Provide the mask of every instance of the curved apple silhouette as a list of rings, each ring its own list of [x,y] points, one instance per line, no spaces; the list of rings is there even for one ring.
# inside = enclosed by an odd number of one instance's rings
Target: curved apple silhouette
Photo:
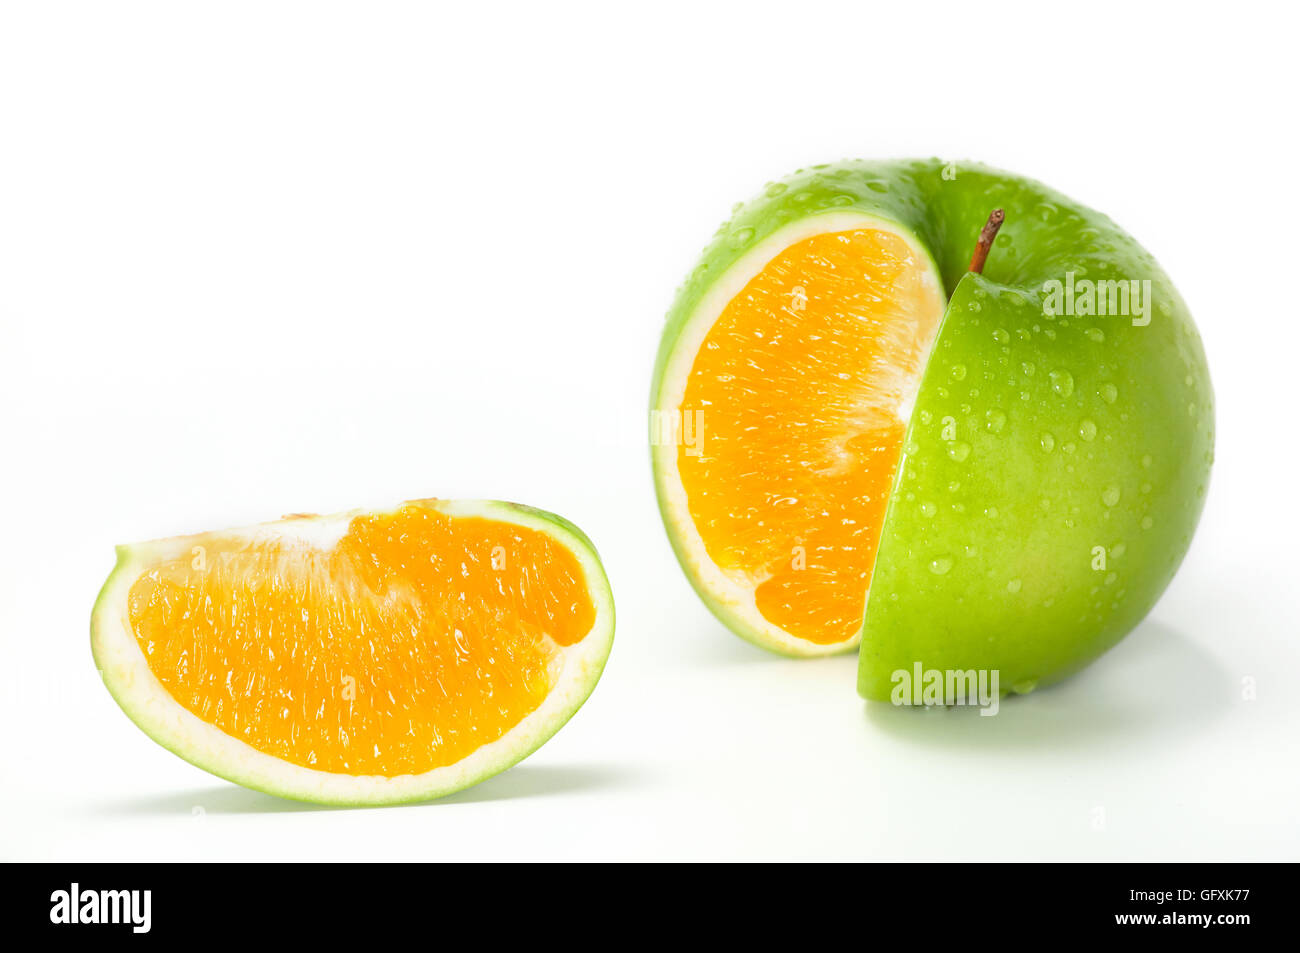
[[[950,300],[919,386],[884,523],[864,613],[858,688],[867,699],[888,700],[898,684],[897,672],[996,670],[1002,690],[1022,692],[1061,679],[1106,651],[1137,625],[1160,597],[1187,551],[1203,505],[1213,453],[1213,395],[1201,341],[1183,300],[1150,254],[1107,218],[1032,180],[979,166],[925,161],[849,162],[813,168],[772,185],[726,224],[678,295],[661,342],[653,402],[680,332],[700,301],[746,251],[784,228],[817,215],[854,213],[889,224],[929,252]],[[1005,211],[1005,221],[980,271],[972,269],[972,248],[994,209]]]

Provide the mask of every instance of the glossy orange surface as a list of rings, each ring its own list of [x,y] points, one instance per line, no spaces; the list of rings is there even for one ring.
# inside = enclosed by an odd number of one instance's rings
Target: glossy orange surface
[[[899,236],[872,228],[816,235],[784,249],[728,303],[708,333],[694,361],[680,408],[684,419],[697,422],[703,433],[698,446],[680,445],[677,462],[692,518],[712,561],[753,591],[760,614],[792,635],[822,645],[850,639],[859,627],[885,509],[901,449],[906,409],[943,312],[944,302],[925,262]]]
[[[181,559],[156,567],[135,580],[129,595],[129,620],[152,671],[179,703],[202,719],[264,752],[302,766],[332,772],[397,776],[452,764],[501,737],[541,704],[556,681],[561,646],[577,643],[589,632],[596,616],[582,567],[571,552],[537,530],[480,518],[451,518],[419,501],[387,514],[355,517],[332,548],[287,533],[253,542],[214,534]]]

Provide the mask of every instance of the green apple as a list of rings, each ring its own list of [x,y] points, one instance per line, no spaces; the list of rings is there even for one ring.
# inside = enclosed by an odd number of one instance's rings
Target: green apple
[[[816,231],[816,217],[853,213],[884,223],[927,253],[948,298],[946,312],[920,380],[882,530],[861,633],[859,691],[869,699],[889,700],[899,683],[898,672],[997,672],[1002,691],[1024,692],[1066,677],[1114,645],[1148,613],[1177,571],[1199,520],[1213,456],[1213,394],[1200,338],[1181,296],[1150,254],[1109,219],[1032,180],[983,167],[926,160],[846,163],[815,167],[773,184],[725,225],[679,293],[665,328],[655,372],[651,406],[660,406],[664,375],[694,314],[748,252],[787,228]],[[742,628],[694,569],[670,524],[669,533],[692,581],[717,614],[740,632]],[[981,272],[970,270],[978,237],[996,208],[1006,215]],[[656,456],[656,480],[664,508],[664,467]]]

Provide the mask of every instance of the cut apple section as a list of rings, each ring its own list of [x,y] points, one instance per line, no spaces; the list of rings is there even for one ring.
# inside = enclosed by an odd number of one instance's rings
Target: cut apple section
[[[730,269],[687,322],[666,367],[656,409],[682,421],[683,439],[654,447],[662,507],[680,556],[697,570],[689,573],[713,609],[756,642],[793,654],[819,654],[851,648],[856,643],[885,509],[899,460],[910,407],[944,312],[945,300],[934,263],[917,241],[894,227],[858,216],[842,215],[809,219],[768,239]]]

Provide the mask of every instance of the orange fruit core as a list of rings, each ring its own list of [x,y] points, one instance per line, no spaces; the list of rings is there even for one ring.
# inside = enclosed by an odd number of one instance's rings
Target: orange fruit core
[[[765,266],[723,309],[694,359],[680,407],[684,425],[697,422],[698,440],[678,446],[678,468],[692,518],[712,562],[754,591],[756,607],[764,618],[792,635],[822,645],[851,639],[860,627],[879,535],[906,427],[905,414],[944,311],[944,300],[930,266],[905,240],[890,232],[866,228],[813,236],[789,246]]]
[[[266,753],[295,764],[328,772],[391,776],[413,774],[456,763],[483,745],[499,739],[542,703],[558,678],[562,647],[582,641],[596,616],[581,564],[573,554],[540,531],[482,518],[452,518],[418,501],[383,515],[354,517],[339,542],[328,550],[292,537],[254,541],[213,535],[189,554],[146,571],[134,582],[129,595],[129,621],[152,672],[180,704],[206,722]]]

